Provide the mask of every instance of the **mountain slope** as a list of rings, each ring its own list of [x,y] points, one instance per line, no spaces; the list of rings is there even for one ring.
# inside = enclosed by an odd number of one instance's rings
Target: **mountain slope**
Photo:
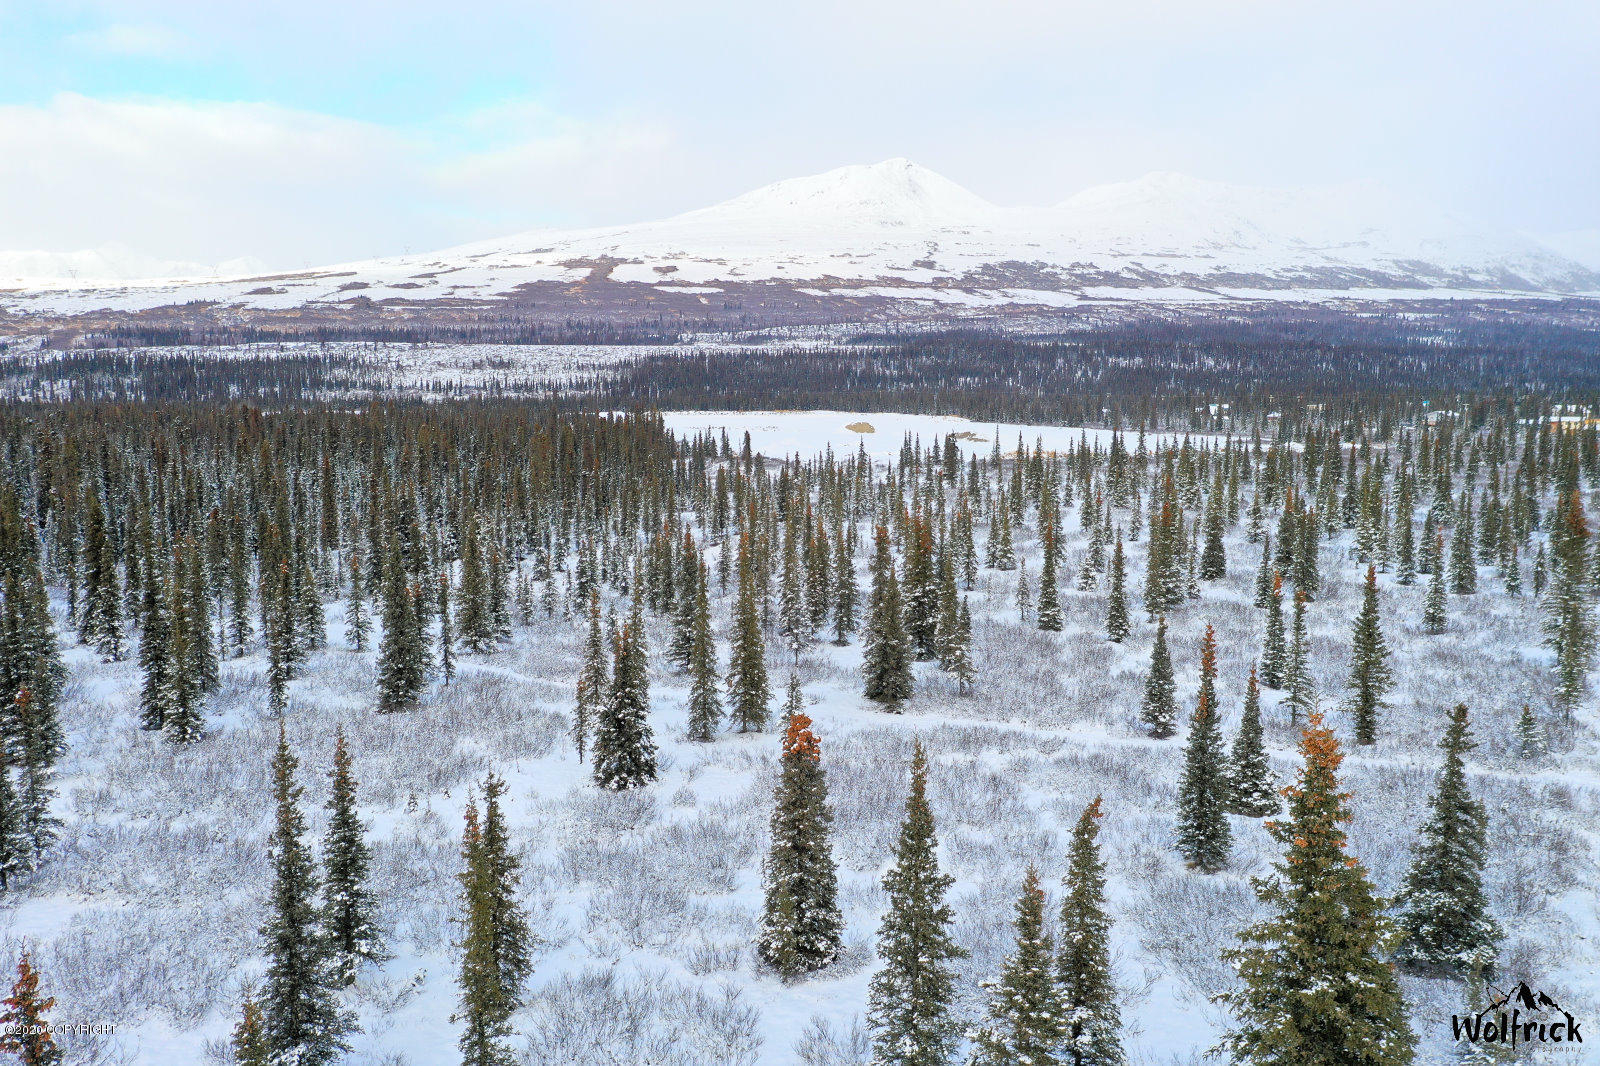
[[[262,309],[494,304],[573,301],[619,310],[720,301],[727,307],[755,292],[764,299],[923,307],[1065,306],[1086,301],[1567,294],[1600,292],[1600,275],[1525,237],[1486,231],[1422,204],[1397,203],[1370,189],[1275,190],[1234,186],[1165,173],[1090,189],[1049,207],[999,207],[909,160],[898,159],[779,182],[716,205],[658,221],[578,230],[539,230],[436,252],[339,265],[318,271],[223,281],[149,282],[89,287],[59,281],[19,286],[3,296],[3,305],[18,311],[128,310],[195,301]]]

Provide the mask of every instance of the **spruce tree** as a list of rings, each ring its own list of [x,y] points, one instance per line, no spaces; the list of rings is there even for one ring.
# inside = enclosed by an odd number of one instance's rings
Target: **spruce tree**
[[[29,869],[31,864],[31,847],[26,830],[23,808],[14,785],[10,769],[11,757],[6,753],[4,745],[0,745],[0,890],[9,889],[12,879]]]
[[[55,763],[62,750],[63,742],[53,708],[35,698],[29,689],[21,689],[12,703],[12,717],[16,724],[19,745],[18,762],[20,772],[18,794],[23,830],[37,864],[54,841],[62,822],[52,812],[55,790],[53,784]]]
[[[620,629],[614,642],[612,678],[597,725],[594,747],[593,778],[603,788],[619,791],[641,786],[655,780],[657,771],[656,750],[649,721],[648,667],[637,609],[633,618]]]
[[[108,528],[109,524],[97,489],[91,485],[87,492],[87,512],[84,524],[84,540],[82,550],[84,581],[84,601],[79,628],[80,640],[93,647],[105,661],[120,661],[125,655],[125,639],[123,635],[121,601],[114,546]]]
[[[428,662],[421,621],[420,595],[416,585],[407,583],[396,553],[386,576],[382,634],[378,664],[379,712],[389,713],[405,709],[415,702],[425,686]]]
[[[261,931],[266,941],[268,963],[261,999],[265,1036],[274,1061],[316,1066],[333,1062],[348,1046],[343,1037],[353,1028],[353,1022],[339,1007],[333,994],[337,982],[329,962],[326,943],[319,934],[315,901],[317,878],[312,856],[303,839],[306,829],[299,807],[302,790],[293,778],[298,762],[290,750],[282,723],[272,769],[276,816],[268,847],[273,871],[268,920]]]
[[[352,549],[349,560],[349,591],[346,609],[346,637],[353,651],[362,652],[367,650],[371,627],[364,592],[360,549]]]
[[[1267,615],[1261,660],[1260,681],[1273,689],[1284,688],[1288,664],[1288,656],[1282,607],[1282,575],[1275,572],[1267,604]]]
[[[1239,933],[1242,945],[1223,954],[1241,977],[1242,988],[1215,997],[1232,1011],[1237,1024],[1216,1049],[1242,1066],[1405,1066],[1413,1060],[1415,1043],[1393,966],[1383,958],[1393,942],[1392,931],[1363,866],[1346,852],[1343,824],[1352,818],[1336,777],[1343,756],[1333,734],[1314,711],[1299,746],[1305,762],[1296,784],[1286,790],[1289,800],[1287,820],[1266,822],[1268,832],[1285,848],[1284,861],[1274,866],[1277,875],[1253,882],[1258,899],[1272,911],[1271,916]]]
[[[1158,622],[1141,708],[1140,720],[1147,728],[1152,738],[1164,739],[1173,735],[1175,731],[1176,712],[1174,675],[1166,639],[1166,624],[1163,616]]]
[[[381,962],[386,958],[379,941],[375,915],[376,903],[367,882],[372,858],[356,808],[356,784],[342,726],[337,730],[329,800],[325,806],[331,813],[322,848],[324,869],[321,926],[331,957],[336,983],[343,985],[353,984],[360,962]]]
[[[439,664],[443,682],[447,685],[453,681],[454,675],[453,632],[450,602],[450,580],[448,570],[442,570],[439,575],[435,600],[438,617]]]
[[[1226,814],[1230,796],[1227,763],[1218,722],[1215,690],[1216,646],[1213,628],[1208,623],[1201,650],[1201,685],[1186,744],[1183,770],[1178,791],[1177,846],[1190,866],[1207,873],[1217,872],[1225,864],[1231,844],[1231,833]]]
[[[1545,624],[1548,644],[1555,649],[1557,676],[1555,704],[1569,715],[1587,690],[1587,678],[1596,654],[1594,625],[1585,576],[1585,565],[1589,557],[1588,543],[1592,535],[1578,492],[1575,488],[1565,494],[1557,507],[1550,539],[1553,568],[1553,578],[1548,603],[1549,616]]]
[[[991,994],[986,1023],[976,1032],[972,1066],[1013,1066],[1022,1062],[1034,1066],[1055,1066],[1062,1061],[1057,1054],[1063,1038],[1063,1008],[1053,972],[1053,942],[1044,927],[1044,896],[1036,869],[1029,866],[1016,908],[1016,945],[1013,953],[1006,961],[999,981],[983,983]]]
[[[943,898],[955,879],[939,871],[934,820],[926,798],[927,760],[919,741],[915,746],[905,815],[895,850],[895,864],[882,880],[889,904],[878,934],[878,953],[884,964],[870,982],[868,1020],[874,1030],[874,1062],[880,1066],[937,1066],[947,1063],[956,1048],[959,1028],[950,1011],[955,998],[954,976],[949,963],[966,955],[949,936],[953,913]]]
[[[863,669],[865,677],[864,696],[884,705],[886,710],[898,711],[901,703],[912,695],[911,648],[903,622],[899,588],[892,557],[887,529],[880,525],[876,530],[868,622],[865,638]]]
[[[591,589],[588,610],[589,625],[583,660],[578,677],[572,733],[580,763],[584,761],[589,733],[599,720],[609,682],[608,662],[601,623],[599,593]]]
[[[1482,879],[1487,843],[1487,813],[1482,803],[1471,797],[1465,770],[1464,755],[1476,746],[1470,736],[1467,706],[1459,703],[1452,711],[1440,746],[1446,754],[1410,870],[1396,902],[1402,908],[1398,923],[1404,936],[1395,955],[1406,964],[1423,971],[1463,974],[1480,953],[1491,954],[1502,934],[1489,912]]]
[[[1294,607],[1283,687],[1288,691],[1283,703],[1290,709],[1291,722],[1297,722],[1301,713],[1308,713],[1314,705],[1315,695],[1310,665],[1310,649],[1305,614],[1305,606],[1308,600],[1304,592],[1296,587]]]
[[[1111,561],[1106,627],[1108,641],[1120,643],[1126,639],[1131,629],[1125,589],[1125,566],[1122,536],[1118,533]]]
[[[837,533],[835,539],[835,554],[833,566],[834,618],[835,644],[844,645],[848,643],[849,636],[856,631],[856,615],[859,599],[859,588],[855,573],[854,562],[843,534]]]
[[[1255,666],[1251,666],[1241,720],[1232,748],[1229,773],[1229,812],[1254,818],[1266,817],[1277,813],[1281,808],[1274,779],[1263,743],[1263,732],[1260,711],[1260,696]]]
[[[1386,705],[1382,699],[1393,681],[1388,662],[1389,654],[1380,623],[1375,566],[1369,565],[1364,588],[1362,605],[1355,621],[1352,643],[1352,663],[1349,680],[1352,691],[1349,706],[1354,718],[1355,738],[1359,744],[1367,745],[1375,742],[1377,730],[1377,712]]]
[[[1525,703],[1519,715],[1516,730],[1519,758],[1528,761],[1536,761],[1543,758],[1547,751],[1547,743],[1544,730],[1535,717],[1529,705]]]
[[[253,994],[246,992],[241,1007],[241,1016],[232,1033],[231,1044],[235,1066],[274,1066],[267,1041],[260,1007]]]
[[[724,713],[718,693],[717,656],[711,625],[707,590],[708,576],[705,566],[701,562],[690,614],[690,647],[687,667],[690,675],[688,706],[688,739],[707,743],[712,740]]]
[[[144,730],[162,730],[173,705],[173,664],[167,598],[161,593],[167,578],[152,566],[146,569],[144,577],[142,620],[138,657],[142,678],[140,697],[140,725]]]
[[[1056,632],[1061,631],[1062,623],[1058,587],[1056,533],[1053,527],[1047,525],[1044,531],[1045,543],[1038,601],[1037,626],[1041,631]]]
[[[63,1049],[56,1043],[46,1013],[55,1007],[55,997],[43,997],[39,987],[39,973],[33,965],[31,953],[24,950],[17,964],[18,976],[8,997],[0,1001],[0,1051],[15,1056],[20,1066],[58,1066],[65,1061]]]
[[[1422,624],[1423,632],[1430,635],[1438,635],[1444,633],[1447,628],[1445,586],[1443,567],[1434,566],[1430,574],[1429,584],[1425,596]]]
[[[1063,1013],[1063,1043],[1059,1061],[1065,1066],[1120,1066],[1125,1061],[1120,1042],[1120,1011],[1111,963],[1109,937],[1111,922],[1106,912],[1105,875],[1097,841],[1102,800],[1098,796],[1083,811],[1074,828],[1069,851],[1069,867],[1060,914],[1060,946],[1055,972]]]
[[[769,677],[765,661],[765,644],[761,626],[756,564],[747,534],[741,534],[738,572],[738,585],[733,615],[733,628],[727,682],[730,703],[729,714],[741,732],[758,731],[766,726],[771,696]]]
[[[521,1004],[522,988],[531,969],[531,935],[524,915],[516,899],[518,861],[510,850],[498,804],[505,787],[492,773],[485,782],[485,812],[481,826],[476,803],[468,801],[462,847],[463,872],[457,877],[461,884],[462,926],[459,1009],[454,1019],[463,1025],[459,1042],[464,1066],[508,1066],[515,1061],[504,1040],[511,1034],[510,1019]]]
[[[762,960],[787,980],[826,967],[838,958],[842,944],[843,918],[837,901],[837,876],[829,840],[832,812],[827,800],[826,776],[821,764],[819,740],[810,729],[811,719],[793,704],[799,700],[798,681],[791,675],[791,706],[782,748],[780,779],[775,790],[770,826],[771,847],[764,867],[765,898],[758,951]]]

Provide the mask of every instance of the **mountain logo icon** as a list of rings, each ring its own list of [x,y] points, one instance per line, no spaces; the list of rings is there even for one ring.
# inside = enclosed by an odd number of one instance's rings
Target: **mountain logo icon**
[[[1472,1045],[1502,1045],[1512,1048],[1534,1043],[1562,1044],[1584,1042],[1579,1021],[1545,993],[1534,989],[1525,981],[1520,981],[1504,992],[1495,989],[1496,994],[1487,1007],[1475,1014],[1451,1016],[1452,1035],[1456,1041]]]

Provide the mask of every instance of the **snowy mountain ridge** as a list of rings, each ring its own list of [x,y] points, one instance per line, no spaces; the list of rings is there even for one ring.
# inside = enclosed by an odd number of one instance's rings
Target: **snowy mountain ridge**
[[[315,271],[220,280],[183,279],[108,285],[24,280],[0,298],[12,310],[131,310],[199,300],[243,307],[282,308],[346,303],[513,300],[604,288],[611,302],[688,296],[707,306],[713,297],[783,287],[807,299],[992,308],[1005,305],[1060,306],[1095,300],[1167,301],[1600,294],[1600,274],[1529,238],[1476,226],[1426,204],[1406,203],[1362,187],[1287,190],[1238,186],[1165,172],[1086,190],[1048,207],[1002,207],[905,158],[777,182],[718,204],[655,221],[584,229],[541,229],[435,252],[342,264]]]

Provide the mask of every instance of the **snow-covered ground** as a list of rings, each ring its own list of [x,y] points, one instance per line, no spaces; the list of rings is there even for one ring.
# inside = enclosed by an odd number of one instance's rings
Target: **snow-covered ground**
[[[1044,634],[1018,620],[1015,573],[982,570],[972,594],[977,692],[964,698],[929,663],[917,666],[917,694],[901,715],[887,715],[860,697],[860,646],[813,645],[796,667],[822,742],[833,802],[848,950],[837,966],[792,986],[758,972],[753,962],[762,859],[778,749],[776,731],[684,742],[686,682],[662,665],[666,626],[652,623],[651,717],[663,769],[655,785],[619,796],[593,788],[566,735],[582,632],[576,617],[540,617],[497,653],[459,659],[456,683],[435,686],[413,713],[376,715],[373,656],[346,647],[341,605],[328,605],[330,641],[291,686],[287,733],[300,761],[307,817],[320,836],[335,726],[346,729],[376,857],[374,882],[394,959],[363,974],[351,998],[363,1026],[348,1062],[376,1066],[455,1064],[455,877],[463,804],[488,770],[502,774],[538,955],[514,1045],[529,1063],[626,1066],[853,1063],[884,895],[878,886],[899,822],[911,742],[920,738],[933,757],[931,794],[962,947],[963,1014],[982,1009],[976,983],[998,973],[1024,868],[1036,863],[1059,899],[1067,833],[1085,804],[1103,794],[1118,983],[1134,1066],[1197,1063],[1226,1020],[1207,998],[1232,979],[1217,954],[1257,912],[1248,879],[1266,872],[1277,851],[1257,822],[1235,817],[1231,863],[1212,877],[1186,871],[1171,841],[1182,740],[1149,741],[1135,721],[1153,631],[1141,614],[1125,646],[1103,640],[1105,591],[1070,591],[1085,537],[1070,509],[1061,634]],[[108,1060],[142,1064],[221,1063],[242,987],[259,973],[270,811],[267,766],[279,724],[267,714],[262,654],[227,660],[201,745],[180,751],[136,727],[138,669],[70,647],[59,847],[25,891],[0,895],[0,942],[35,946],[61,1021],[115,1022]],[[1517,760],[1512,725],[1519,707],[1550,687],[1534,599],[1505,597],[1488,567],[1475,598],[1451,597],[1448,635],[1420,634],[1423,587],[1381,586],[1397,681],[1377,746],[1350,753],[1343,770],[1356,813],[1350,844],[1385,894],[1398,888],[1435,774],[1443,708],[1463,700],[1473,709],[1472,787],[1491,812],[1489,895],[1508,936],[1501,962],[1583,1019],[1600,1025],[1600,764],[1594,703],[1585,704],[1564,748],[1540,766]],[[1182,706],[1192,707],[1204,624],[1217,626],[1224,728],[1231,737],[1262,626],[1249,591],[1260,549],[1229,536],[1229,573],[1169,620]],[[769,454],[898,450],[905,431],[931,438],[954,422],[870,413],[670,414],[676,430],[723,427]],[[1323,547],[1324,590],[1309,612],[1316,686],[1330,712],[1342,695],[1360,575],[1337,538]],[[1449,1062],[1449,1014],[1460,1008],[1458,983],[1405,979],[1423,1064]],[[1280,777],[1293,773],[1295,733],[1269,693],[1267,739]],[[1000,426],[1002,448],[1043,436],[1047,447],[1076,443],[1079,429]],[[1031,525],[1018,541],[1032,578],[1040,571]],[[770,668],[779,691],[791,664],[771,640]],[[1130,574],[1143,573],[1143,542],[1129,545]],[[723,633],[730,597],[719,591],[713,606]],[[863,438],[846,425],[864,420],[877,431]]]

